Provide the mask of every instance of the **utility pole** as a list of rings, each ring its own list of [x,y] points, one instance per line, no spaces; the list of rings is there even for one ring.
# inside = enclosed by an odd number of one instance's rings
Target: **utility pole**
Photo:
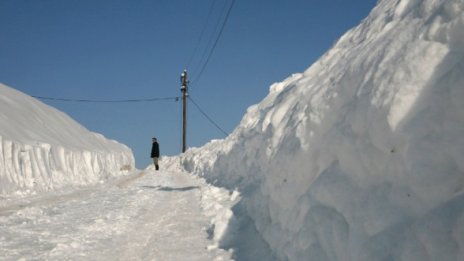
[[[187,110],[186,106],[187,106],[188,89],[188,85],[189,81],[187,79],[187,70],[184,70],[181,74],[180,80],[181,82],[182,102],[182,153],[184,153],[185,152],[187,148],[186,143],[186,136],[187,114]]]

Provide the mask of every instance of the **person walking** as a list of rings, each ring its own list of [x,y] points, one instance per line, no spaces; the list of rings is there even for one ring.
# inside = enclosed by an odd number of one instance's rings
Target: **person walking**
[[[159,149],[159,145],[157,141],[157,138],[153,137],[152,140],[152,144],[151,157],[153,160],[154,165],[156,170],[159,170],[159,166],[158,164],[160,153]]]

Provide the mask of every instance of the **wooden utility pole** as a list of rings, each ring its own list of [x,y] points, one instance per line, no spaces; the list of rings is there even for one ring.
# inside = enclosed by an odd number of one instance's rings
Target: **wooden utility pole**
[[[182,153],[186,152],[187,147],[186,143],[187,113],[187,107],[186,109],[187,104],[188,90],[188,85],[189,81],[187,79],[187,72],[188,71],[184,70],[181,75],[181,79],[180,77],[181,82],[182,102]]]

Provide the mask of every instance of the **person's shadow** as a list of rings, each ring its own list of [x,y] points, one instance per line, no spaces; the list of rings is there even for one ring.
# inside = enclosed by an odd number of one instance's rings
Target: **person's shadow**
[[[160,186],[140,186],[143,188],[149,189],[153,189],[159,191],[165,191],[169,192],[174,191],[187,191],[195,189],[199,189],[201,187],[197,186],[191,186],[176,188],[172,187]]]

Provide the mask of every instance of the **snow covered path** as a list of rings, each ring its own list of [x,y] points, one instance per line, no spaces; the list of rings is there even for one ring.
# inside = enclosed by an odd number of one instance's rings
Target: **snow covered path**
[[[64,195],[57,194],[10,204],[0,208],[0,260],[32,259],[63,260],[220,260],[230,260],[231,256],[229,252],[213,247],[212,235],[208,235],[211,217],[205,215],[205,199],[211,198],[211,188],[201,180],[183,173],[147,171],[118,182],[77,191]],[[219,189],[214,188],[217,197]]]

